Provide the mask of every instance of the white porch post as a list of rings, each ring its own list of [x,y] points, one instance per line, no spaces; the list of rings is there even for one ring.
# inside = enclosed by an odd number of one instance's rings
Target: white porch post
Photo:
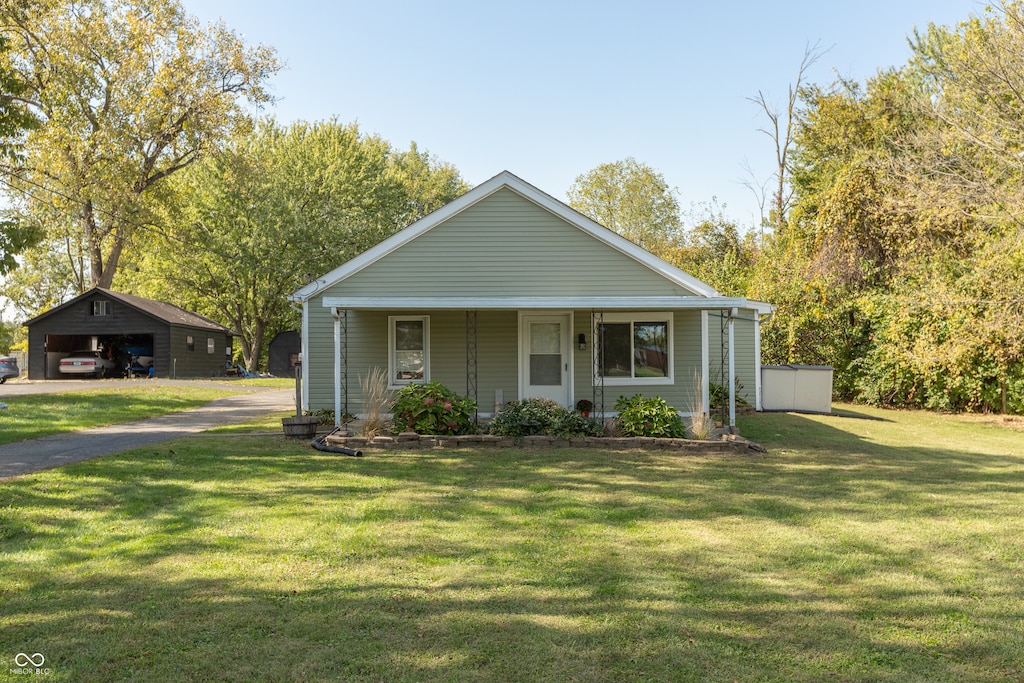
[[[710,365],[708,327],[708,310],[701,310],[701,384],[700,388],[701,394],[701,405],[705,415],[710,417],[710,394],[709,390],[710,380]]]
[[[729,410],[730,428],[735,428],[736,423],[735,416],[735,350],[734,319],[737,314],[737,309],[733,308],[729,313],[728,330],[729,358]]]
[[[336,307],[332,307],[332,314],[334,321],[334,403],[335,427],[340,427],[342,416],[341,397],[340,393],[341,377],[341,327],[339,309]]]
[[[304,411],[309,410],[309,364],[308,360],[309,356],[309,302],[305,301],[302,306],[301,333],[301,358],[302,362],[301,367],[302,390],[301,399],[301,406]]]
[[[755,315],[754,330],[754,336],[755,362],[754,366],[755,372],[755,409],[758,413],[762,411],[761,361],[761,323],[760,316]]]

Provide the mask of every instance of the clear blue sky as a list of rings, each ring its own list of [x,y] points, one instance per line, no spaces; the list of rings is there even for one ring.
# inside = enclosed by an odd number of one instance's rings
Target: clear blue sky
[[[831,48],[808,73],[809,82],[832,83],[836,74],[861,81],[881,68],[904,64],[910,55],[906,36],[930,23],[951,25],[983,11],[983,4],[970,0],[861,0],[855,4],[815,0],[696,2],[522,0],[511,4],[491,1],[341,0],[183,0],[187,10],[205,23],[220,19],[251,42],[274,46],[287,67],[272,81],[279,103],[270,110],[282,122],[338,117],[403,148],[412,142],[454,166],[474,185],[506,169],[561,200],[576,177],[598,165],[632,156],[661,172],[678,191],[683,208],[716,197],[744,227],[757,223],[758,203],[742,183],[746,160],[762,182],[773,172],[773,142],[756,130],[767,122],[747,99],[761,91],[781,109],[808,42]]]

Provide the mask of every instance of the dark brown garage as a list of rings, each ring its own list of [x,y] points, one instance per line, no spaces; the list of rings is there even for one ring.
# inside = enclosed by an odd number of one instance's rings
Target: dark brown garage
[[[27,367],[29,379],[53,379],[69,377],[60,372],[60,361],[81,350],[97,350],[110,367],[96,370],[107,376],[121,377],[130,375],[187,378],[224,376],[232,354],[232,332],[214,321],[171,304],[99,288],[95,288],[26,322],[29,342]]]

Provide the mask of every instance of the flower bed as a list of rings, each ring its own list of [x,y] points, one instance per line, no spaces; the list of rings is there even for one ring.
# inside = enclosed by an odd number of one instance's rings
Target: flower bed
[[[718,453],[723,454],[753,454],[766,452],[763,446],[737,436],[727,436],[722,439],[703,441],[675,438],[631,437],[584,437],[564,439],[540,435],[517,438],[487,434],[450,436],[442,435],[422,435],[411,432],[404,432],[395,436],[379,436],[372,438],[350,436],[330,435],[325,440],[328,445],[360,450],[420,450],[468,448],[477,449],[500,448],[581,448],[619,450],[642,449],[649,450],[672,451],[694,455]]]

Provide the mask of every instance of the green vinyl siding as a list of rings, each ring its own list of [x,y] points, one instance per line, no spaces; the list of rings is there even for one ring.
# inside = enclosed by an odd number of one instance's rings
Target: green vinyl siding
[[[430,379],[444,384],[461,395],[467,393],[466,352],[467,332],[466,313],[462,311],[351,311],[347,312],[348,410],[355,415],[362,412],[360,377],[365,377],[375,367],[388,369],[388,316],[429,316]],[[493,413],[496,390],[502,389],[505,401],[517,399],[518,316],[516,311],[482,311],[477,314],[477,395],[481,413]],[[309,309],[309,409],[334,408],[334,322],[330,310],[319,305],[315,299]]]
[[[455,215],[322,293],[326,296],[585,296],[616,295],[675,296],[692,294],[636,260],[598,240],[536,204],[505,188]]]

